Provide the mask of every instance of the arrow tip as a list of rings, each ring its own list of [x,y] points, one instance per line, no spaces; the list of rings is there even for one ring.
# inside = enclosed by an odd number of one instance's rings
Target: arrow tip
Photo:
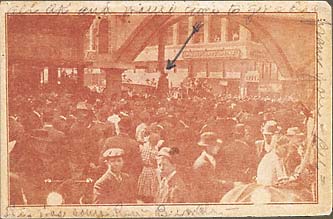
[[[166,69],[169,70],[175,67],[177,65],[175,63],[168,59]]]

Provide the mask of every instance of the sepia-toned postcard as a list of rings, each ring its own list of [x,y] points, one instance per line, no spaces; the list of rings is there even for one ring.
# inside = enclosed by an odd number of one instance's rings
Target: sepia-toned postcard
[[[330,215],[332,208],[332,7],[323,1],[96,1],[0,1],[0,29],[1,157],[1,218],[101,218],[275,216]]]

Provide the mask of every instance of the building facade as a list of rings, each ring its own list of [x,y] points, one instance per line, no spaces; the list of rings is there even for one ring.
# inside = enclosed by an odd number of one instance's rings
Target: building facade
[[[178,77],[181,81],[185,77],[193,77],[210,81],[215,92],[246,95],[255,95],[278,92],[281,92],[278,69],[276,65],[272,60],[264,47],[248,29],[221,16],[212,15],[214,16],[186,16],[178,22],[169,27],[164,33],[165,47],[165,64],[168,59],[173,59],[193,30],[193,25],[198,22],[204,23],[199,32],[195,34],[177,60],[175,68],[168,72],[169,78],[170,86],[179,86]],[[154,73],[158,71],[158,37],[154,37],[150,43],[135,60],[135,69],[127,70],[130,72],[139,72]],[[279,84],[272,87],[271,84]]]

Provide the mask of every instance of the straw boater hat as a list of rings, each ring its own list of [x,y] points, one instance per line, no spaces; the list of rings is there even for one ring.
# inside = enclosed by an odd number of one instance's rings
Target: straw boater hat
[[[282,128],[278,126],[276,121],[270,120],[269,122],[268,120],[262,128],[262,134],[264,134],[271,135],[280,133],[281,129]]]
[[[111,158],[122,157],[124,154],[124,150],[120,148],[111,148],[107,150],[103,153],[103,157],[106,159]]]
[[[200,139],[198,143],[198,145],[203,147],[212,146],[221,146],[222,142],[222,141],[217,135],[215,132],[205,132],[201,134]]]
[[[287,131],[286,135],[289,136],[304,136],[304,132],[303,134],[300,129],[297,127],[290,127],[292,128],[288,128]]]
[[[79,110],[90,110],[89,107],[89,105],[85,102],[78,102],[76,106],[76,109]]]

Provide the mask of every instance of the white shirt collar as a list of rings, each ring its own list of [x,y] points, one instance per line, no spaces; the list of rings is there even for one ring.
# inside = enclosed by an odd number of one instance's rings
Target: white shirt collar
[[[205,150],[202,152],[203,156],[205,156],[213,166],[215,169],[216,165],[216,160],[215,159],[212,155],[208,154]]]
[[[117,175],[117,174],[112,171],[113,170],[109,169],[110,174],[114,176],[117,181],[120,182],[122,181],[122,178],[121,173]]]
[[[46,123],[44,124],[44,128],[52,128],[54,126],[52,124]]]
[[[41,114],[38,112],[34,110],[33,113],[39,117],[40,118],[41,118]]]

